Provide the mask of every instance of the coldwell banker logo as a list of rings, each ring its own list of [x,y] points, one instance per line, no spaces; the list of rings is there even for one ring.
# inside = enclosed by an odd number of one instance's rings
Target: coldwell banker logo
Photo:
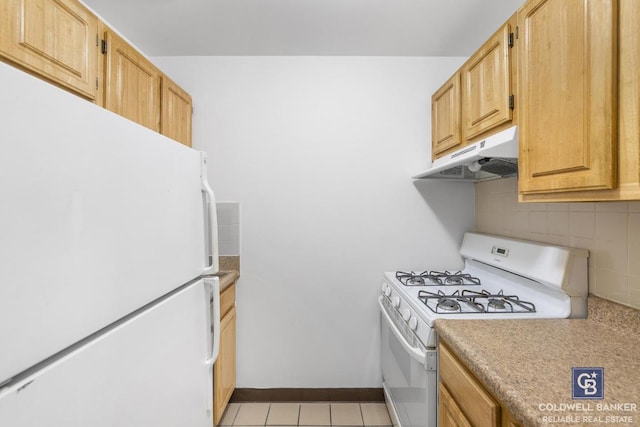
[[[604,399],[604,369],[601,367],[582,367],[580,368],[572,368],[572,375],[573,379],[572,386],[572,399]]]

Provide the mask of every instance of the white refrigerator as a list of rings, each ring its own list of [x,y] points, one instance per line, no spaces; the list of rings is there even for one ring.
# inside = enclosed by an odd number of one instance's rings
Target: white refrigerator
[[[207,181],[206,156],[0,62],[0,425],[4,427],[212,426],[212,366],[217,356],[219,341],[219,279],[210,275],[218,271],[215,201]]]

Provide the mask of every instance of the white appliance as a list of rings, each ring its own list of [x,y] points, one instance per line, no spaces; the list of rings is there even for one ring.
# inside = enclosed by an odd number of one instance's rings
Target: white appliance
[[[435,319],[519,319],[586,317],[588,288],[588,254],[586,250],[561,247],[476,233],[465,233],[460,252],[464,259],[464,269],[455,272],[428,270],[421,273],[405,272],[385,273],[378,304],[381,313],[382,371],[385,398],[395,425],[403,427],[436,427],[438,394],[437,341],[433,327]]]
[[[477,182],[487,180],[516,175],[518,170],[518,137],[517,126],[513,126],[472,144],[463,147],[453,152],[436,159],[428,170],[413,177],[415,179],[434,179]]]
[[[219,278],[209,276],[218,270],[215,200],[206,179],[206,156],[0,62],[0,105],[2,153],[0,160],[0,370],[0,423],[3,427],[212,426],[212,369],[219,347]]]

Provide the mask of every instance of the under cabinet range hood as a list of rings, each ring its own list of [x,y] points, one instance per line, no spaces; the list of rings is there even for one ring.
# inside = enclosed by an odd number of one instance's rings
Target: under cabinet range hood
[[[513,126],[498,133],[439,158],[434,161],[431,168],[424,172],[412,178],[417,179],[434,179],[464,181],[481,181],[512,176],[517,174],[518,156],[518,149],[517,126]]]

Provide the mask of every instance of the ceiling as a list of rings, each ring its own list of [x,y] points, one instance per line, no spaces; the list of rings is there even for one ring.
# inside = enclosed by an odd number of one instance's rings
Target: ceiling
[[[82,0],[92,9],[146,54],[151,56],[214,55],[290,55],[405,56],[469,56],[523,4],[524,0]]]

